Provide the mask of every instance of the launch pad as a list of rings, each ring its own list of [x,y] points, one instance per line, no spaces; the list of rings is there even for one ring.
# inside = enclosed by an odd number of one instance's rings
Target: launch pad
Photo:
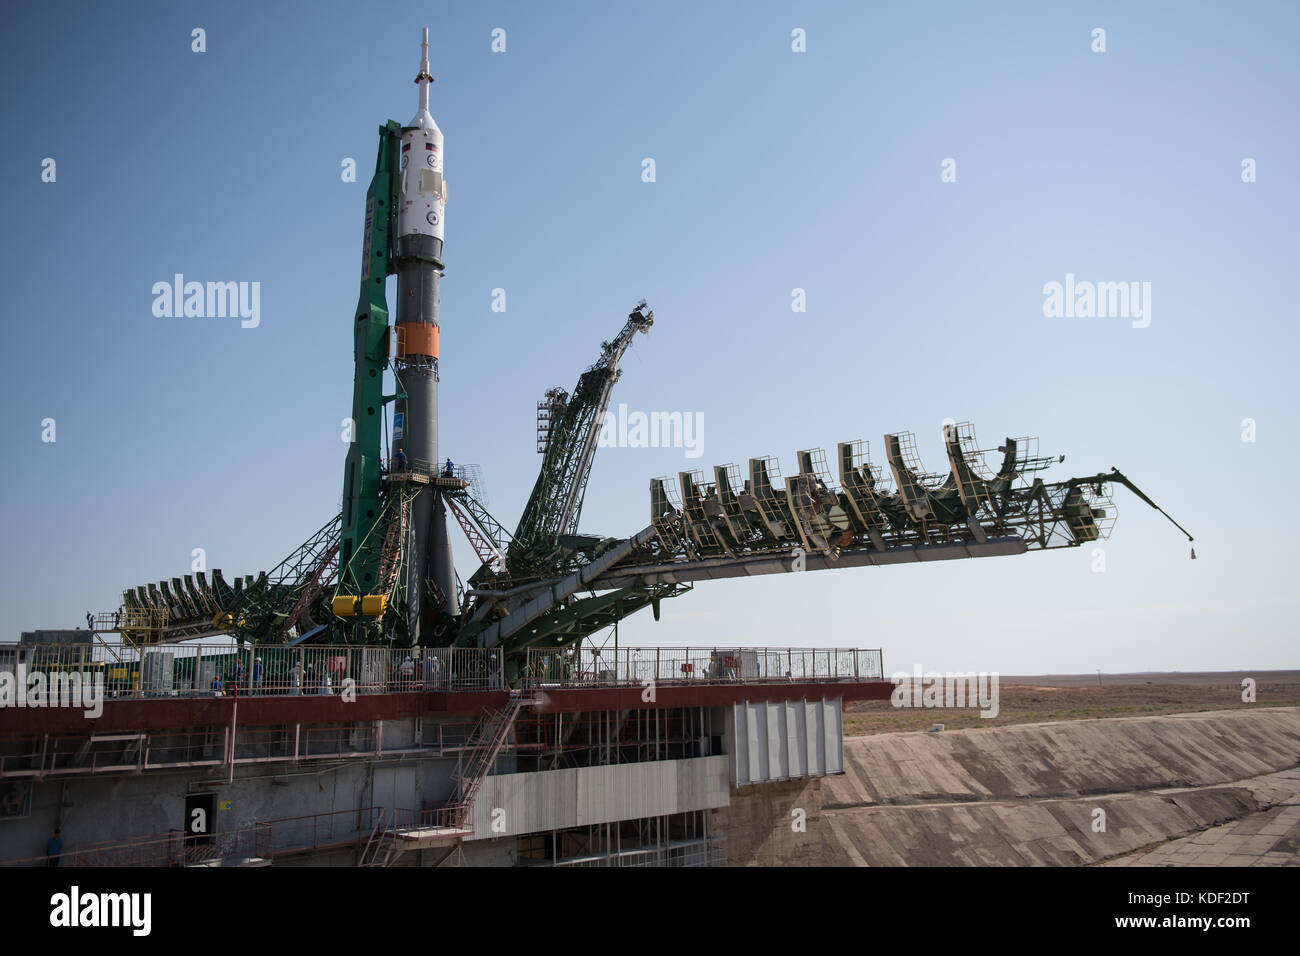
[[[422,42],[417,113],[406,127],[390,121],[380,127],[375,170],[366,198],[358,305],[354,315],[353,439],[344,464],[342,509],[272,570],[227,581],[218,569],[127,589],[120,610],[96,618],[100,630],[110,618],[134,624],[109,628],[146,644],[228,634],[251,645],[321,644],[498,649],[509,684],[521,682],[531,649],[576,653],[586,637],[649,605],[658,619],[660,603],[712,578],[1000,556],[1078,546],[1106,538],[1117,515],[1109,488],[1120,484],[1157,507],[1118,470],[1052,482],[1040,477],[1058,458],[1038,455],[1036,439],[1008,437],[994,448],[981,448],[969,422],[944,426],[945,470],[933,473],[922,466],[910,431],[885,434],[882,463],[873,462],[866,441],[844,441],[834,450],[834,479],[822,449],[799,450],[794,474],[784,479],[777,458],[759,457],[649,481],[649,525],[629,538],[583,534],[578,522],[621,360],[637,334],[649,334],[656,316],[642,300],[570,391],[551,387],[537,404],[538,478],[513,534],[489,512],[466,466],[441,461],[438,443],[439,316],[447,196],[444,137],[430,113],[427,32]],[[467,537],[480,564],[462,579],[452,558],[448,515]],[[397,276],[396,320],[390,323],[387,277]]]
[[[428,31],[424,31],[414,119],[381,125],[374,173],[366,196],[358,302],[353,314],[352,438],[344,463],[341,507],[270,571],[234,577],[200,571],[127,589],[118,610],[88,616],[89,631],[0,648],[0,660],[108,682],[110,697],[96,723],[70,711],[23,712],[0,729],[0,782],[22,841],[36,842],[54,826],[66,825],[80,863],[261,866],[280,858],[362,865],[473,863],[488,865],[716,865],[726,861],[721,810],[745,805],[757,819],[773,788],[843,773],[843,703],[890,696],[880,650],[738,647],[604,649],[583,642],[630,615],[713,579],[1012,555],[1079,546],[1105,538],[1116,518],[1110,488],[1120,484],[1156,507],[1118,470],[1049,482],[1041,474],[1064,459],[1039,455],[1034,439],[1013,438],[982,448],[968,422],[944,428],[945,469],[926,470],[909,431],[886,433],[878,463],[864,440],[842,441],[830,461],[821,449],[800,450],[788,478],[772,456],[650,479],[647,525],[627,537],[583,533],[580,515],[621,362],[637,335],[650,334],[656,314],[641,300],[569,390],[554,386],[536,403],[539,476],[512,532],[488,511],[476,467],[445,460],[438,443],[440,332],[446,206],[445,139],[429,111]],[[464,533],[478,561],[462,578],[452,559],[449,516]],[[133,809],[127,822],[115,814],[66,815],[76,805]],[[193,830],[194,808],[219,821],[214,829]],[[396,276],[397,302],[389,309],[387,277]]]

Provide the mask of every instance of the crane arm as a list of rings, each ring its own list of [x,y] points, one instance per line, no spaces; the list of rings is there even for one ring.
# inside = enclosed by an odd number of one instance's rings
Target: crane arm
[[[1189,541],[1194,541],[1193,536],[1143,492],[1129,479],[1112,465],[1112,471],[1108,474],[1103,473],[1087,479],[1076,479],[1080,483],[1094,483],[1113,482],[1121,484],[1127,488],[1143,501],[1159,512],[1185,535]]]
[[[558,537],[576,531],[586,486],[614,384],[618,378],[618,364],[637,332],[646,332],[653,323],[653,313],[642,301],[630,314],[627,321],[613,341],[603,343],[599,360],[582,374],[560,417],[550,427],[538,478],[515,533],[507,558],[513,575],[522,576],[537,572],[556,548]]]

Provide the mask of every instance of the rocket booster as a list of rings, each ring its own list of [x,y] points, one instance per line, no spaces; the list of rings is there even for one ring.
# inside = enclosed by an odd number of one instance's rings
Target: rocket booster
[[[429,111],[428,29],[423,32],[420,72],[414,79],[419,89],[419,107],[410,124],[402,129],[396,190],[397,224],[396,252],[397,286],[395,371],[399,386],[393,429],[394,449],[405,452],[409,467],[426,469],[438,474],[439,283],[442,272],[446,186],[444,178],[444,138]],[[457,614],[454,570],[446,527],[445,507],[436,488],[424,487],[412,503],[407,589],[412,636],[427,639],[441,603],[443,613]],[[431,591],[425,582],[433,582],[437,591]]]

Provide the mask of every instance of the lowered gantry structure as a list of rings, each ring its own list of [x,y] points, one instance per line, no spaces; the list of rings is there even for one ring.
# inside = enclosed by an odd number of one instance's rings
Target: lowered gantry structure
[[[916,455],[913,434],[902,432],[884,436],[886,466],[873,464],[864,440],[838,444],[838,484],[830,478],[822,449],[797,452],[799,472],[781,482],[776,458],[753,458],[743,481],[736,464],[716,466],[711,482],[699,471],[679,473],[677,480],[655,479],[650,486],[653,536],[646,546],[605,574],[601,580],[614,587],[631,580],[683,582],[797,570],[868,566],[1001,555],[1076,546],[1107,537],[1117,513],[1108,486],[1116,482],[1142,494],[1118,471],[1048,483],[1038,476],[1052,460],[1035,454],[1036,439],[1008,438],[997,450],[1001,459],[996,471],[986,466],[987,452],[979,448],[970,423],[946,426],[944,436],[950,470],[946,476],[925,473]]]
[[[796,453],[797,472],[784,478],[775,457],[752,458],[743,473],[736,463],[650,480],[650,525],[628,538],[580,534],[577,527],[599,436],[622,359],[636,333],[648,332],[654,316],[642,301],[570,392],[552,387],[538,406],[538,450],[543,456],[539,476],[513,535],[486,510],[475,465],[446,470],[421,462],[395,472],[380,471],[374,521],[340,570],[341,515],[329,521],[272,571],[226,582],[218,569],[127,590],[121,611],[96,617],[97,630],[117,630],[133,642],[176,641],[229,632],[251,642],[409,643],[410,578],[407,572],[412,502],[420,489],[436,491],[471,543],[481,564],[453,596],[428,579],[421,597],[439,609],[430,644],[500,648],[510,679],[520,677],[529,649],[561,650],[641,609],[685,592],[703,580],[766,574],[998,556],[1078,546],[1106,538],[1117,516],[1111,486],[1123,485],[1152,507],[1161,510],[1119,470],[1049,482],[1040,474],[1063,458],[1039,456],[1036,438],[1008,438],[994,449],[982,449],[969,422],[944,426],[947,474],[926,472],[910,431],[884,435],[882,462],[872,461],[866,441],[842,442],[836,448],[834,477],[820,448]]]
[[[465,627],[474,644],[503,647],[509,656],[529,648],[566,646],[648,604],[656,606],[662,598],[681,594],[697,581],[766,574],[996,556],[1078,546],[1107,537],[1117,514],[1110,487],[1119,483],[1155,508],[1160,509],[1118,470],[1048,483],[1040,475],[1055,459],[1037,455],[1035,438],[1009,438],[996,449],[996,470],[987,463],[991,452],[979,448],[973,426],[962,422],[943,429],[950,471],[945,475],[927,474],[916,455],[914,437],[907,431],[884,436],[885,466],[872,463],[866,441],[843,442],[837,447],[838,483],[831,479],[822,449],[797,452],[798,473],[782,479],[776,458],[751,458],[745,478],[736,464],[718,465],[710,482],[701,471],[680,472],[676,479],[657,478],[650,481],[650,526],[628,539],[602,542],[589,559],[562,577],[515,583],[503,577],[497,590],[478,592],[480,617],[496,619],[482,628]]]

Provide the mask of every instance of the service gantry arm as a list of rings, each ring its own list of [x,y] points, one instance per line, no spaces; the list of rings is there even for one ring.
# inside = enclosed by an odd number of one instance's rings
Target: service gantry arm
[[[643,301],[629,314],[628,320],[613,341],[603,343],[599,360],[583,373],[557,420],[551,421],[539,476],[524,510],[507,557],[511,577],[526,577],[556,569],[552,559],[560,543],[560,536],[576,534],[585,492],[605,415],[608,409],[613,387],[619,377],[618,365],[636,333],[646,333],[653,323],[653,313]]]

